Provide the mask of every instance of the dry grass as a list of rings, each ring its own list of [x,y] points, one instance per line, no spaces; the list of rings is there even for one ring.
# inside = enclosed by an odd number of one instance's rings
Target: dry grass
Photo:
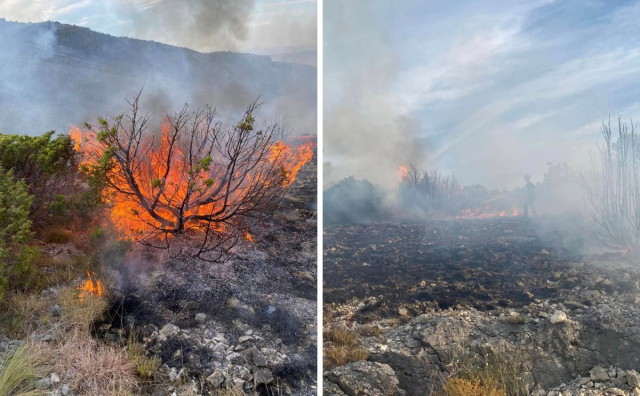
[[[50,324],[51,318],[47,310],[51,302],[35,294],[30,294],[23,292],[6,293],[0,304],[0,331],[9,337],[15,339],[20,339],[25,338],[34,330],[40,327],[41,324],[46,325]]]
[[[368,324],[363,326],[359,329],[361,335],[370,336],[378,336],[382,334],[382,330],[377,326]]]
[[[125,351],[119,348],[99,344],[91,338],[87,336],[71,338],[60,344],[51,346],[51,351],[55,356],[55,361],[52,368],[58,373],[62,373],[63,381],[68,384],[75,393],[90,396],[111,395],[109,396],[130,395],[137,389],[138,384],[135,372],[135,365],[129,360]]]
[[[218,396],[245,396],[245,393],[242,387],[236,386],[229,388],[223,388],[216,391],[215,395]]]
[[[474,395],[499,396],[525,396],[530,393],[521,378],[522,366],[518,353],[506,352],[491,352],[483,356],[474,354],[462,355],[455,363],[455,373],[445,381],[439,395],[444,396],[470,396]]]
[[[526,322],[526,318],[524,316],[520,315],[514,315],[516,316],[511,316],[507,317],[506,322],[510,324],[516,325],[520,325],[525,323]]]
[[[358,337],[358,335],[347,330],[334,328],[324,332],[324,349],[323,353],[324,359],[324,365],[327,367],[339,366],[348,363],[367,359],[370,353],[365,349],[360,347],[361,342]]]
[[[36,367],[42,368],[44,374],[54,372],[60,375],[64,383],[69,384],[73,393],[90,396],[107,395],[111,396],[130,395],[138,388],[136,368],[147,374],[154,366],[152,361],[146,361],[141,358],[131,361],[126,349],[99,344],[91,336],[91,329],[95,322],[102,318],[107,308],[107,299],[89,295],[81,302],[78,296],[79,292],[75,287],[67,286],[58,289],[56,293],[46,296],[22,293],[9,293],[3,301],[0,321],[1,331],[13,338],[27,338],[32,331],[41,332],[40,326],[45,325],[53,337],[52,342],[39,344],[37,349],[29,348],[15,356],[9,363],[14,363],[1,369],[0,376],[0,395],[23,395],[28,396],[40,394],[31,392],[27,389],[22,393],[4,392],[2,380],[6,383],[14,383],[21,378],[35,378],[37,374],[32,368],[37,361]],[[56,316],[48,309],[57,304],[63,309]],[[28,383],[23,379],[20,386]],[[16,377],[16,373],[24,377]]]
[[[442,389],[441,394],[444,396],[507,396],[506,390],[498,383],[485,383],[479,378],[473,378],[469,379],[463,378],[453,378],[446,382]]]
[[[78,296],[78,289],[68,286],[57,289],[57,293],[46,297],[39,294],[32,294],[25,292],[15,292],[7,293],[0,303],[0,332],[14,339],[21,339],[26,338],[34,332],[38,332],[41,327],[55,327],[57,330],[53,337],[66,339],[66,334],[73,336],[77,333],[88,333],[92,325],[101,318],[107,307],[107,299],[93,296],[88,297],[80,303]],[[55,305],[62,307],[62,314],[57,318],[49,309]]]
[[[326,331],[324,335],[324,340],[331,342],[339,346],[348,347],[352,347],[358,344],[358,339],[356,334],[352,333],[345,329],[331,329]]]
[[[0,356],[0,395],[31,396],[44,395],[44,390],[34,388],[34,383],[39,376],[45,374],[44,365],[46,359],[43,352],[33,345],[24,345],[16,349],[12,356],[4,355]]]
[[[61,290],[57,298],[57,302],[63,310],[61,320],[64,330],[64,334],[88,334],[95,322],[101,320],[108,307],[108,303],[106,298],[92,295],[87,296],[83,301],[79,301],[78,290],[74,288],[68,287]]]
[[[365,360],[369,357],[369,353],[366,349],[362,348],[354,348],[356,349],[349,350],[347,354],[347,360],[353,362],[358,361]]]

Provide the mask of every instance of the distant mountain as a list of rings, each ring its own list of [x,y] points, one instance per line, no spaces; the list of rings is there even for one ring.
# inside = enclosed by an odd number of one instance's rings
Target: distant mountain
[[[317,65],[317,51],[313,48],[302,46],[287,46],[282,47],[248,50],[251,54],[265,55],[269,56],[273,61],[298,63],[310,65],[316,67]]]
[[[220,116],[235,119],[248,103],[258,96],[264,104],[260,110],[258,120],[271,121],[284,119],[290,131],[294,133],[316,133],[316,68],[308,65],[273,61],[267,56],[226,52],[204,53],[150,41],[115,37],[93,31],[87,28],[53,22],[35,23],[17,23],[0,19],[0,132],[37,134],[52,129],[65,132],[70,125],[95,120],[97,115],[117,115],[126,107],[125,99],[133,96],[144,86],[142,102],[145,111],[157,114],[173,113],[186,103],[196,106],[211,104],[218,107]]]

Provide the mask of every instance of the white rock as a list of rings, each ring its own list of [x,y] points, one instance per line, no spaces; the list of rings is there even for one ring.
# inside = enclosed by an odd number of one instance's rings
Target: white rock
[[[562,323],[567,321],[567,316],[563,311],[557,310],[551,315],[550,319],[550,323],[555,324]]]
[[[166,337],[172,337],[178,335],[180,332],[180,328],[173,324],[169,323],[163,327],[160,331],[160,334],[164,335]]]

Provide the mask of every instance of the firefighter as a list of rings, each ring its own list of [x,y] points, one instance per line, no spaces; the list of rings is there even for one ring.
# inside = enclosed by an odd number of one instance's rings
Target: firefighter
[[[525,196],[524,209],[523,214],[525,218],[528,217],[529,208],[531,208],[532,214],[535,217],[537,217],[537,212],[535,206],[535,194],[536,186],[531,181],[529,175],[525,175],[524,178],[526,183],[524,188],[525,192]]]

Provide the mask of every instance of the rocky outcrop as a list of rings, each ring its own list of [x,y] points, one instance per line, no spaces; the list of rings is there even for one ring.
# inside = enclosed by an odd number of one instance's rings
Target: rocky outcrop
[[[363,396],[401,396],[406,395],[404,391],[398,388],[399,382],[395,375],[394,371],[389,365],[365,361],[360,361],[337,367],[325,374],[324,396],[334,395]]]

